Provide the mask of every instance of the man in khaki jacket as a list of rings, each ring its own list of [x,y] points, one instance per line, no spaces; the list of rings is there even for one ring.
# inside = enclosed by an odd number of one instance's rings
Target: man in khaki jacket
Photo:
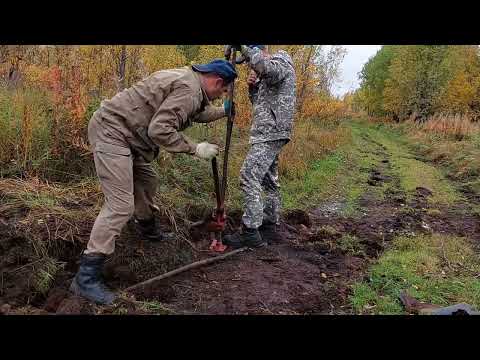
[[[197,144],[180,132],[197,122],[211,122],[226,116],[233,105],[226,100],[223,107],[214,107],[210,101],[221,97],[227,90],[229,85],[237,76],[234,67],[226,60],[214,60],[209,64],[159,71],[102,103],[89,122],[88,133],[89,141],[93,152],[96,171],[105,197],[105,203],[94,224],[87,247],[81,258],[81,265],[70,287],[72,292],[100,304],[111,304],[116,296],[106,288],[101,280],[101,273],[106,257],[114,252],[116,239],[129,219],[134,215],[139,233],[145,238],[153,241],[161,239],[161,233],[156,225],[152,210],[154,206],[153,200],[156,190],[157,178],[150,162],[157,157],[160,147],[171,153],[187,153],[203,159],[210,159],[218,154],[218,146],[204,142]]]

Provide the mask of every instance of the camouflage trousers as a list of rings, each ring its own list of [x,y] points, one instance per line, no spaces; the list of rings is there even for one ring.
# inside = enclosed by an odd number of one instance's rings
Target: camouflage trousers
[[[281,200],[280,191],[280,185],[278,179],[278,171],[279,155],[283,147],[289,140],[277,140],[261,143],[253,144],[244,161],[240,174],[240,184],[244,197],[244,213],[242,219],[245,226],[249,228],[257,228],[262,225],[262,222],[268,222],[278,224]],[[265,199],[261,196],[264,192]]]

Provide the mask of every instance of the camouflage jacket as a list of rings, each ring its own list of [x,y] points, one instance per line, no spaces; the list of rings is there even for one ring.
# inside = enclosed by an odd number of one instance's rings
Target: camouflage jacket
[[[290,140],[292,132],[295,108],[296,94],[296,77],[292,59],[286,52],[281,50],[268,59],[264,57],[260,50],[256,49],[245,48],[245,54],[250,60],[250,66],[256,73],[258,78],[256,84],[249,87],[249,94],[253,107],[253,117],[251,131],[250,143],[252,144],[283,139]]]
[[[162,146],[167,152],[195,154],[197,144],[180,132],[191,126],[193,122],[211,122],[225,116],[224,108],[213,106],[201,86],[199,75],[187,66],[183,68],[158,71],[129,88],[122,91],[109,100],[104,100],[96,114],[101,120],[101,125],[110,129],[116,134],[124,138],[135,153],[139,154],[148,161],[152,161]]]

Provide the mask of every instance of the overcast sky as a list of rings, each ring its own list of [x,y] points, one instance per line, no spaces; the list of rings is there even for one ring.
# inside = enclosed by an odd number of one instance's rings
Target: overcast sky
[[[341,77],[339,82],[333,90],[334,94],[338,96],[342,96],[347,92],[355,89],[359,87],[358,75],[364,64],[382,47],[379,45],[342,45],[347,49],[347,53],[341,66]]]

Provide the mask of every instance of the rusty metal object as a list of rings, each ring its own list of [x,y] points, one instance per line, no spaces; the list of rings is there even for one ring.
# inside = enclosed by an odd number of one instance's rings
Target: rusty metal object
[[[480,312],[473,309],[471,305],[463,303],[453,305],[445,307],[433,304],[421,302],[414,298],[409,296],[406,292],[402,292],[399,297],[407,312],[416,314],[421,315],[480,315]]]
[[[228,160],[235,114],[232,110],[233,106],[232,106],[228,115],[225,149],[223,163],[222,182],[219,177],[217,159],[215,158],[212,159],[212,168],[216,198],[216,208],[212,215],[202,220],[191,225],[191,227],[200,227],[210,233],[211,241],[210,250],[217,252],[223,252],[228,248],[222,242],[222,233],[225,229],[226,221],[226,214],[224,205],[227,187],[228,171]],[[230,85],[228,93],[228,97],[233,105],[234,91],[234,81]],[[236,51],[233,51],[230,60],[235,69],[236,57]]]

